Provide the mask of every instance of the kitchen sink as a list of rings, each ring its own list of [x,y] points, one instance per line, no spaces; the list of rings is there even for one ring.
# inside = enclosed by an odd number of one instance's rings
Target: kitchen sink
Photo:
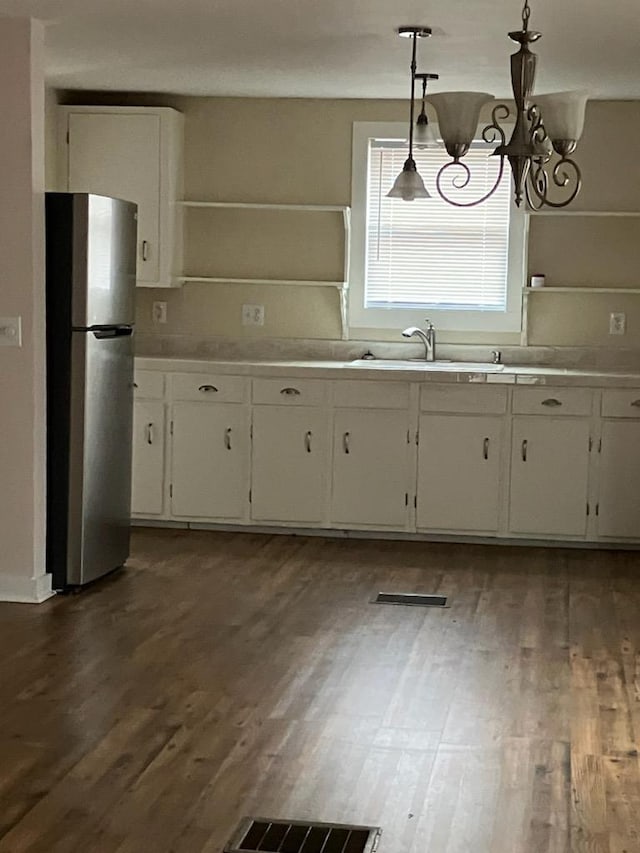
[[[455,372],[474,372],[497,373],[504,369],[504,365],[480,362],[467,362],[440,360],[429,362],[418,359],[393,360],[389,359],[357,359],[350,362],[350,366],[358,368],[380,368],[404,370],[409,369],[432,371],[438,372],[442,371]]]

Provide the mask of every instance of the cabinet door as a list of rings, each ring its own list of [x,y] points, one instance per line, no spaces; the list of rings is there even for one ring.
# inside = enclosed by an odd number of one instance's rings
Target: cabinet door
[[[403,528],[407,525],[408,453],[407,433],[408,427],[408,416],[406,411],[351,409],[338,409],[334,416],[334,455],[331,506],[331,518],[333,525],[375,525],[383,527]]]
[[[424,529],[463,531],[496,532],[498,528],[503,418],[491,416],[439,415],[421,415],[419,436],[417,496],[417,528]]]
[[[602,428],[602,440],[600,462],[600,476],[598,500],[598,532],[600,536],[640,539],[640,421],[610,421],[604,420]]]
[[[585,419],[533,417],[515,417],[513,421],[510,496],[510,530],[515,533],[568,536],[584,536],[586,532],[586,508],[588,491],[589,448],[589,422]]]
[[[144,282],[155,282],[159,279],[160,239],[160,119],[159,115],[127,114],[70,113],[68,128],[68,190],[74,192],[89,192],[121,198],[138,204],[138,246],[137,279]]]
[[[133,429],[132,505],[132,513],[140,515],[159,515],[163,513],[164,505],[164,463],[165,417],[164,403],[157,401],[135,401],[134,406]]]
[[[171,506],[173,515],[209,519],[241,519],[245,517],[248,504],[249,479],[248,472],[249,448],[249,411],[247,406],[183,402],[173,405],[173,424],[171,475],[172,491]]]
[[[257,520],[318,524],[323,521],[325,509],[328,458],[327,441],[328,417],[326,410],[314,407],[254,406],[253,413],[252,499],[252,519]]]

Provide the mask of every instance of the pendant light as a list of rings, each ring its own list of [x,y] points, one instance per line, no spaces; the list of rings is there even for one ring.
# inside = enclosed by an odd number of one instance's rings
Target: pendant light
[[[421,177],[417,170],[413,156],[414,120],[415,102],[415,90],[417,47],[417,38],[428,38],[431,34],[431,29],[424,27],[401,27],[398,31],[399,36],[412,38],[411,84],[410,99],[409,146],[409,153],[402,170],[396,179],[391,189],[386,195],[391,198],[399,198],[405,201],[412,201],[418,198],[431,198],[430,194],[427,190]]]
[[[434,149],[441,146],[426,113],[426,94],[427,84],[429,80],[439,80],[439,74],[421,73],[415,73],[415,79],[422,81],[422,90],[421,111],[416,121],[414,132],[415,147],[419,149]]]

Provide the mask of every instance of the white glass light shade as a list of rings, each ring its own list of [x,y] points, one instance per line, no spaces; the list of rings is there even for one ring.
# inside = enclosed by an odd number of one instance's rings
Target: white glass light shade
[[[412,168],[405,166],[396,179],[391,189],[386,196],[390,198],[399,198],[405,201],[412,201],[418,198],[430,198],[431,196],[427,190],[420,175],[415,169],[415,167]]]
[[[588,93],[583,91],[566,92],[554,93],[532,97],[532,101],[538,106],[546,132],[552,141],[564,140],[577,142],[581,137],[583,130],[586,104],[588,97]]]
[[[495,99],[490,93],[467,92],[445,92],[430,95],[427,100],[436,110],[440,134],[448,150],[452,146],[460,146],[468,148],[473,140],[477,129],[480,113],[483,106]]]
[[[432,125],[428,120],[427,116],[421,113],[419,116],[414,128],[414,144],[419,148],[436,148],[440,146]]]

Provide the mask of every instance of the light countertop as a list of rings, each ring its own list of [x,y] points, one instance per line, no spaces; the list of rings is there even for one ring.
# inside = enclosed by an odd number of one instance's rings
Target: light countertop
[[[416,382],[466,383],[607,387],[640,387],[640,373],[622,370],[582,369],[528,365],[524,366],[505,365],[499,372],[463,366],[452,368],[442,364],[439,368],[421,362],[392,364],[373,361],[367,363],[346,361],[221,361],[206,359],[154,357],[137,357],[135,361],[136,369],[169,372],[209,373],[267,377],[300,377],[329,379],[396,380]]]

